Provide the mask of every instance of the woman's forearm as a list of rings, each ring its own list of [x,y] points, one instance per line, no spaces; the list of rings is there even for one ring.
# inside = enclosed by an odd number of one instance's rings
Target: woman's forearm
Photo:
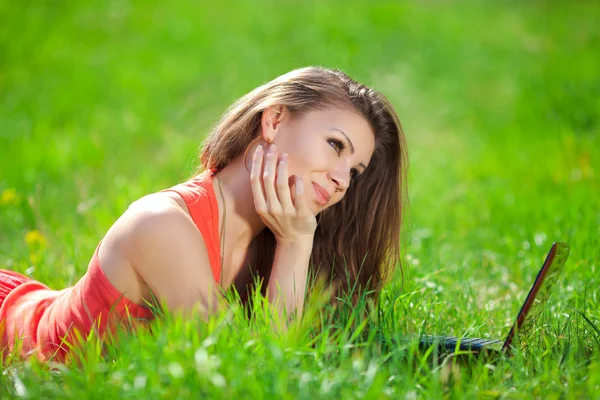
[[[277,245],[271,273],[267,290],[269,301],[274,305],[281,314],[285,311],[287,314],[287,319],[295,313],[301,314],[303,307],[307,281],[310,256],[312,251],[313,242],[312,238],[305,240],[281,244]]]

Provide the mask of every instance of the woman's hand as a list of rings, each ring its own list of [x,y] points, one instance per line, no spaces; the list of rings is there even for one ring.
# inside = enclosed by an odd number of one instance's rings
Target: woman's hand
[[[317,225],[316,217],[310,212],[305,196],[303,179],[295,176],[295,200],[292,202],[291,189],[289,185],[288,166],[288,157],[285,152],[278,164],[278,153],[275,145],[271,145],[269,151],[265,157],[262,146],[258,146],[254,154],[251,172],[251,183],[256,211],[264,223],[273,233],[279,246],[304,240],[312,241]]]

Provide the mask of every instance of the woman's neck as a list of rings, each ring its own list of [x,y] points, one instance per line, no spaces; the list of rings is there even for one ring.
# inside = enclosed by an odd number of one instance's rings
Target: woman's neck
[[[265,229],[265,225],[256,211],[255,208],[249,173],[245,169],[242,157],[238,157],[217,173],[213,181],[213,186],[218,204],[219,210],[219,227],[222,227],[223,212],[224,208],[220,191],[219,180],[222,187],[225,204],[227,213],[225,231],[225,252],[229,254],[242,252],[246,250],[254,238]]]

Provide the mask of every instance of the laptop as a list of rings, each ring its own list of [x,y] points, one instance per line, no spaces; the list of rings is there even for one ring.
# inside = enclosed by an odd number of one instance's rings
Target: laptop
[[[426,335],[421,338],[420,347],[425,350],[435,345],[438,352],[446,353],[460,351],[472,354],[485,353],[489,355],[497,355],[510,352],[519,336],[526,335],[534,325],[535,319],[540,315],[552,289],[563,269],[570,252],[570,246],[563,242],[554,242],[522,306],[512,327],[504,340],[473,338],[459,338],[452,336],[434,336]]]

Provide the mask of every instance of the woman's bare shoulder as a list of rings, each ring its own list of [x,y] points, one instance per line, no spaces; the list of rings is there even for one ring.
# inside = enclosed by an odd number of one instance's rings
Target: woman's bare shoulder
[[[190,216],[172,194],[167,192],[162,192],[145,196],[132,203],[122,217],[124,228],[135,238],[139,238],[151,234],[161,234],[163,231],[176,229],[172,233],[178,236],[182,233],[176,228],[189,227],[195,226]]]
[[[102,267],[108,276],[116,280],[117,289],[136,293],[136,297],[145,298],[149,288],[157,296],[175,308],[188,306],[198,299],[198,289],[204,294],[213,279],[206,248],[203,238],[189,215],[173,195],[164,192],[149,195],[135,201],[111,228],[104,239],[99,256]],[[192,283],[205,280],[201,288]]]

